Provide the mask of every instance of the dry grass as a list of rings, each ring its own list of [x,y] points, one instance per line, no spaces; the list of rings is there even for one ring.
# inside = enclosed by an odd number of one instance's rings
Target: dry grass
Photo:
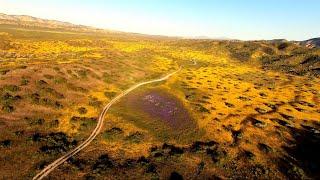
[[[133,84],[162,76],[182,65],[183,69],[167,81],[143,87],[130,95],[134,97],[148,88],[160,88],[168,93],[179,102],[179,108],[186,110],[196,125],[193,129],[188,128],[178,132],[173,128],[165,124],[157,124],[153,116],[148,115],[138,106],[130,109],[125,98],[113,107],[107,115],[103,132],[89,147],[55,171],[50,176],[54,178],[96,177],[101,178],[105,176],[116,178],[134,177],[147,179],[152,178],[168,178],[174,170],[186,179],[219,177],[224,178],[237,178],[245,176],[251,178],[295,178],[318,177],[317,167],[310,168],[311,163],[319,165],[319,160],[300,153],[302,146],[310,155],[316,155],[310,148],[317,149],[319,145],[320,87],[319,78],[312,76],[298,76],[277,71],[265,70],[266,64],[276,70],[284,68],[275,62],[270,63],[270,59],[290,55],[287,59],[295,59],[289,67],[300,72],[295,66],[302,61],[304,56],[317,55],[318,51],[302,49],[294,45],[279,49],[279,45],[266,42],[221,42],[201,40],[179,40],[126,36],[93,34],[87,33],[55,33],[48,31],[1,26],[0,43],[0,131],[1,168],[0,177],[6,179],[29,178],[49,163],[76,144],[84,140],[90,133],[102,108],[115,96]],[[197,60],[197,65],[192,65],[191,59]],[[19,173],[12,173],[14,169],[19,169]],[[298,162],[287,157],[293,156]]]

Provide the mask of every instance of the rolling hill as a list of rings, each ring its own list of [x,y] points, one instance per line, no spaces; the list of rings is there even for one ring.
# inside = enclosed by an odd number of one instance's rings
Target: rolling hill
[[[58,28],[63,29],[67,29],[81,31],[89,31],[102,30],[100,29],[99,29],[87,26],[79,25],[75,25],[71,23],[52,20],[43,19],[25,15],[9,15],[1,13],[0,14],[0,24],[4,24],[17,25],[28,27],[39,27],[52,28],[56,29]]]
[[[314,38],[304,41],[299,42],[299,44],[303,45],[309,48],[319,48],[320,46],[320,38]]]
[[[31,179],[53,162],[85,142],[97,126],[100,133],[94,135],[89,144],[48,174],[48,179],[239,179],[245,177],[249,179],[319,179],[320,175],[320,136],[320,95],[319,62],[320,50],[316,48],[310,49],[292,42],[282,40],[272,41],[244,41],[201,39],[189,39],[100,30],[90,27],[26,16],[10,16],[2,14],[0,22],[0,179]],[[145,84],[135,89],[130,88]],[[154,82],[147,85],[143,82]]]

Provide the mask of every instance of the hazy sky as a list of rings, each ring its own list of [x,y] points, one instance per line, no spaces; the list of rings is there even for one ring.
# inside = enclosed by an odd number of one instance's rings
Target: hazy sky
[[[285,38],[291,40],[302,40],[314,37],[320,37],[320,0],[0,0],[0,12],[8,14],[22,14],[45,18],[65,21],[98,27],[131,32],[176,36],[193,36],[224,37],[241,39],[245,40],[258,39],[266,39]]]

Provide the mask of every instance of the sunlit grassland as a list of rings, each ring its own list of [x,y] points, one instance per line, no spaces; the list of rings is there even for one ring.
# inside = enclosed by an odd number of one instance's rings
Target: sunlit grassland
[[[282,146],[287,146],[294,137],[291,130],[301,131],[307,126],[315,127],[319,120],[320,85],[319,80],[315,75],[319,64],[314,60],[319,54],[319,50],[308,50],[289,43],[286,49],[281,49],[282,45],[265,42],[238,42],[203,40],[189,40],[159,37],[152,37],[123,33],[79,32],[61,29],[27,28],[16,26],[0,25],[0,127],[1,153],[0,158],[5,163],[0,163],[1,176],[7,179],[25,177],[30,178],[47,164],[84,140],[94,128],[98,117],[103,107],[114,97],[133,85],[142,82],[159,78],[182,67],[180,71],[165,81],[140,87],[112,106],[105,118],[105,124],[100,135],[88,148],[75,157],[76,163],[68,162],[51,175],[52,177],[71,178],[77,177],[82,178],[87,174],[99,177],[104,173],[116,174],[118,178],[128,177],[137,171],[137,177],[166,177],[174,168],[186,177],[193,177],[200,166],[204,172],[198,176],[204,178],[216,176],[231,178],[237,170],[232,169],[235,164],[242,169],[241,173],[253,178],[288,177],[278,167],[275,162],[289,153]],[[128,98],[138,96],[143,98],[143,93],[151,89],[160,89],[177,102],[189,113],[195,125],[178,131],[156,117],[146,114],[143,109],[128,104]],[[108,154],[112,161],[114,169],[108,167],[101,172],[93,168],[102,154]],[[285,168],[296,177],[307,177],[308,173],[303,166],[293,165]],[[150,162],[142,165],[120,166],[130,160],[136,160],[142,156],[147,157]],[[257,176],[248,167],[260,167],[266,172]],[[12,169],[19,169],[19,174],[12,174]],[[113,172],[118,168],[123,170],[122,174]],[[160,149],[166,143],[174,145]],[[285,164],[294,164],[290,160]]]

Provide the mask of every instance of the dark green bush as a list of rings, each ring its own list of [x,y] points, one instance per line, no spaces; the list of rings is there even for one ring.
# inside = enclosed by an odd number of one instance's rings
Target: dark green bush
[[[277,48],[280,50],[283,50],[289,46],[289,44],[284,42],[284,43],[279,44]]]
[[[79,115],[80,114],[86,114],[87,113],[87,109],[83,107],[82,107],[78,108]]]
[[[109,98],[111,98],[115,97],[117,93],[112,91],[106,91],[108,92],[104,92],[104,95]]]
[[[29,81],[29,80],[23,77],[21,80],[20,84],[23,86],[28,85]]]
[[[20,87],[19,87],[16,85],[4,85],[3,88],[4,91],[16,92],[21,90]]]
[[[12,105],[4,105],[2,108],[3,111],[9,113],[13,112],[15,109]]]
[[[10,140],[2,140],[4,141],[0,141],[0,146],[5,147],[10,147],[12,145],[12,141]]]

